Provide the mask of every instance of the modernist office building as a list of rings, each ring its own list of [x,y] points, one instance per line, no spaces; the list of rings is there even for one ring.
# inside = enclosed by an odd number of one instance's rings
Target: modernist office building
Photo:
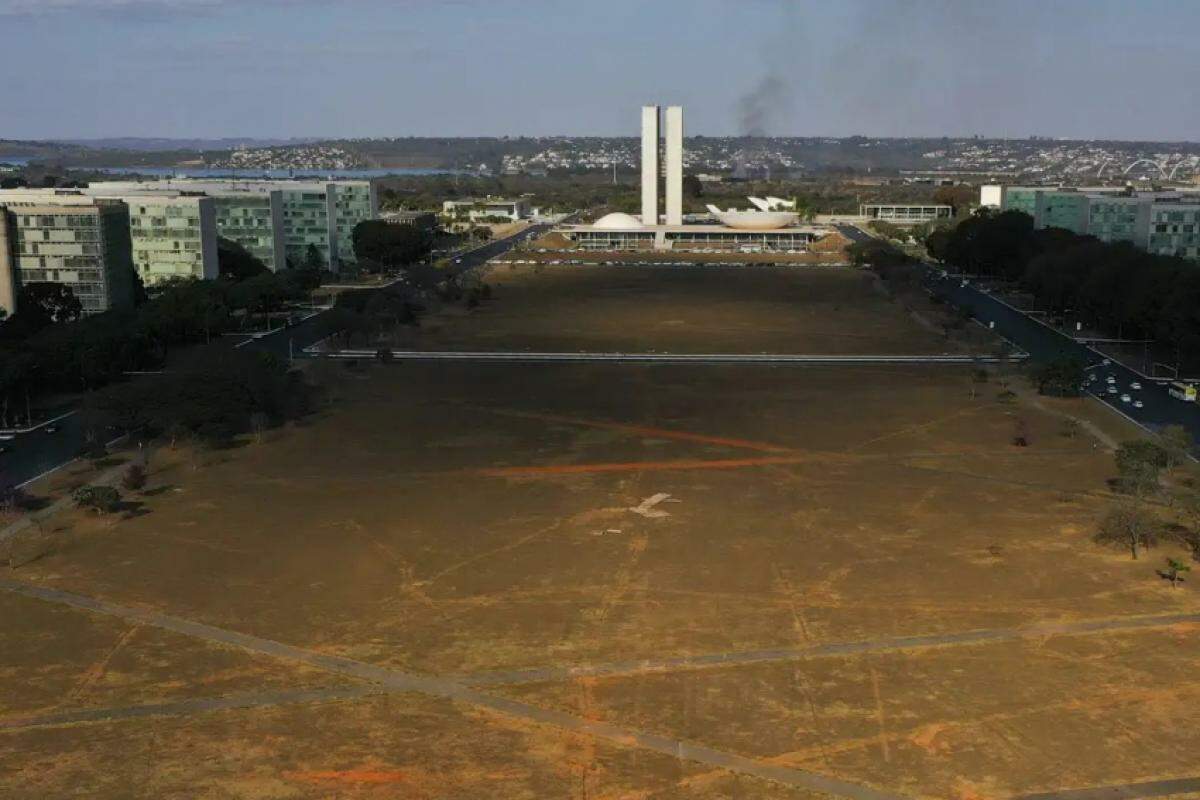
[[[287,268],[282,198],[281,192],[273,191],[261,194],[239,193],[211,193],[216,215],[216,228],[219,236],[237,243],[258,259],[272,272]]]
[[[1031,187],[990,185],[981,188],[981,204],[998,209],[1023,211],[1033,217],[1036,229],[1058,227],[1107,242],[1127,241],[1148,252],[1194,259],[1200,258],[1200,194],[1180,191],[1136,192],[1120,187]]]
[[[173,179],[147,182],[114,182],[94,183],[89,191],[113,193],[164,193],[176,195],[206,195],[216,200],[217,234],[240,242],[273,270],[306,266],[315,252],[316,266],[332,271],[356,262],[353,246],[353,229],[359,222],[379,218],[377,185],[372,181],[261,181]]]
[[[0,306],[10,315],[18,310],[16,301],[21,286],[32,282],[54,282],[69,286],[88,315],[133,304],[133,291],[129,210],[121,201],[88,198],[77,194],[56,197],[53,193],[0,192]]]
[[[530,204],[526,198],[507,199],[503,198],[486,197],[477,199],[448,200],[443,202],[443,214],[453,220],[466,220],[472,222],[482,221],[491,218],[504,218],[512,223],[530,217]]]
[[[135,270],[147,288],[174,279],[215,279],[219,275],[217,255],[217,231],[214,201],[207,197],[170,197],[150,195],[131,195],[121,198],[129,208],[132,259]]]
[[[934,204],[899,204],[871,203],[860,205],[860,215],[875,220],[886,221],[896,224],[916,224],[951,219],[954,214],[953,206]]]

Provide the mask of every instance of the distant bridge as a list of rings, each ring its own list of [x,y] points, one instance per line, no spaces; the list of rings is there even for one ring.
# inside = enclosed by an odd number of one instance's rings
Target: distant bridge
[[[1138,158],[1126,165],[1121,171],[1122,176],[1126,176],[1140,165],[1148,165],[1153,167],[1157,170],[1159,177],[1165,180],[1174,180],[1182,169],[1190,170],[1196,175],[1200,166],[1200,157],[1192,155],[1173,162],[1169,159],[1159,161],[1149,158]],[[1106,168],[1116,163],[1112,158],[1102,163],[1095,174],[1097,178],[1102,177]]]

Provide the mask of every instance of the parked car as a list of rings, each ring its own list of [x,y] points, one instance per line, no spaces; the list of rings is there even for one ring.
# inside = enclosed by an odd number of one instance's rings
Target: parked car
[[[1130,384],[1130,388],[1134,390],[1141,390],[1142,386],[1139,381],[1135,381]]]
[[[1115,386],[1109,385],[1107,388],[1107,393],[1111,395],[1113,395],[1117,394],[1117,390]]]
[[[1134,407],[1139,409],[1144,407],[1144,402],[1140,400],[1136,400],[1132,403]]]
[[[1115,376],[1110,375],[1106,377],[1106,383],[1111,385],[1116,383],[1116,381]]]
[[[1121,394],[1120,398],[1121,402],[1125,403],[1129,403],[1133,400],[1129,394]]]

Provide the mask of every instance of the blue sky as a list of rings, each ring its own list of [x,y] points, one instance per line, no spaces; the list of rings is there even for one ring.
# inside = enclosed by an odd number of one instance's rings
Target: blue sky
[[[1200,52],[1193,32],[1200,27],[1200,1],[1180,0],[579,0],[0,0],[0,138],[132,136],[362,136],[549,134],[633,135],[637,124],[636,107],[647,101],[685,104],[688,134],[736,134],[754,126],[776,135],[958,135],[1200,139]]]

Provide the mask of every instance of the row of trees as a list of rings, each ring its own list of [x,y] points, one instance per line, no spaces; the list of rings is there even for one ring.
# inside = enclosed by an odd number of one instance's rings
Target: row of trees
[[[145,438],[167,437],[173,444],[181,439],[190,439],[214,446],[223,445],[239,434],[252,431],[257,432],[305,414],[310,406],[309,390],[299,373],[271,354],[244,350],[215,351],[200,350],[171,370],[149,379],[117,383],[89,395],[83,409],[84,428],[91,441],[101,441],[112,431],[134,432]]]
[[[1098,326],[1131,337],[1143,337],[1175,345],[1178,361],[1187,366],[1200,365],[1200,272],[1194,263],[1180,258],[1145,253],[1127,242],[1105,243],[1058,228],[1034,230],[1032,217],[1022,212],[1010,211],[999,213],[980,213],[951,228],[939,228],[928,235],[925,246],[932,257],[970,272],[1017,282],[1054,313],[1072,311],[1083,314]]]
[[[159,370],[171,349],[210,341],[225,332],[237,329],[250,315],[280,310],[293,301],[304,299],[318,277],[307,271],[270,272],[263,270],[241,280],[226,277],[216,281],[176,280],[157,289],[154,297],[131,309],[121,309],[81,318],[76,300],[65,285],[32,283],[22,287],[17,314],[0,326],[0,426],[9,427],[22,417],[29,418],[32,401],[42,394],[96,390],[121,379],[126,373]]]
[[[361,344],[384,339],[401,328],[418,326],[429,309],[441,303],[462,303],[469,308],[477,308],[492,297],[492,287],[474,275],[454,275],[427,265],[416,265],[405,270],[405,280],[377,290],[353,290],[339,293],[335,307],[322,316],[322,322],[329,335],[340,335],[345,345]]]
[[[353,247],[360,265],[366,268],[377,267],[387,270],[394,270],[422,261],[429,256],[433,242],[433,232],[411,225],[398,225],[378,220],[368,220],[356,225],[353,232]]]

